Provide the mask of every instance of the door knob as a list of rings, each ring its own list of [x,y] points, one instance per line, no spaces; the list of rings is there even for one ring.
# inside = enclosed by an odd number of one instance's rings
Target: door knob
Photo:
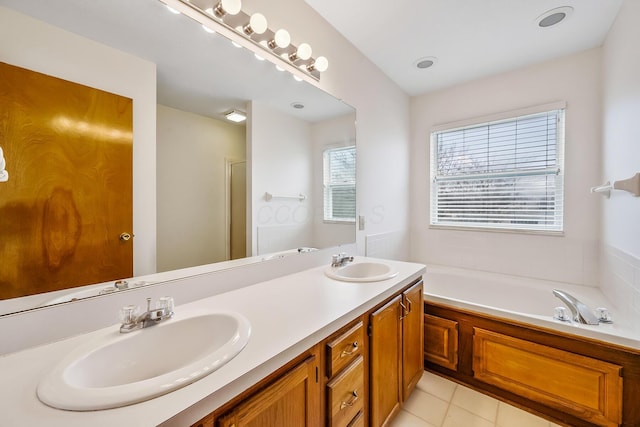
[[[129,233],[123,232],[119,237],[121,241],[128,241],[130,240],[132,236]]]

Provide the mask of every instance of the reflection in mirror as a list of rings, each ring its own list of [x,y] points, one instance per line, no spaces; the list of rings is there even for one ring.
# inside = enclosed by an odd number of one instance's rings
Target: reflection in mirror
[[[250,51],[235,48],[225,37],[203,32],[200,26],[185,16],[172,14],[157,0],[58,0],[0,0],[0,38],[13,41],[0,55],[0,62],[133,100],[133,201],[117,200],[133,209],[133,230],[107,226],[108,238],[133,247],[133,273],[116,273],[110,278],[83,277],[86,269],[74,264],[73,244],[56,271],[72,268],[81,279],[61,283],[57,291],[41,293],[19,273],[8,280],[7,270],[16,271],[16,264],[0,264],[0,314],[113,292],[178,277],[210,270],[265,260],[355,242],[355,181],[331,182],[323,155],[327,150],[355,146],[355,110],[308,83],[293,80],[291,74],[277,70],[269,61],[258,61]],[[44,239],[36,204],[26,204],[30,215],[21,216],[17,224],[0,217],[0,258],[15,250],[9,238]],[[26,168],[30,162],[12,162],[13,150],[4,140],[20,133],[3,122],[0,128],[3,153],[11,180],[0,184],[0,210],[16,204],[2,195],[3,186],[12,183],[17,168]],[[79,209],[77,246],[96,244],[83,233],[89,226],[85,213]],[[338,220],[326,217],[327,202],[352,204]],[[247,114],[246,122],[230,123],[224,116],[233,109]],[[83,264],[108,262],[110,256],[98,255]],[[69,194],[76,199],[78,178],[70,180]],[[32,262],[27,268],[49,270],[51,265]],[[3,288],[20,288],[20,292],[1,297]],[[94,147],[95,140],[88,136],[82,139],[86,147]],[[56,138],[39,141],[40,145],[56,146]],[[52,192],[42,192],[43,203],[52,198]],[[355,177],[355,160],[350,163]],[[61,156],[48,156],[51,162]],[[49,282],[44,275],[37,280]]]

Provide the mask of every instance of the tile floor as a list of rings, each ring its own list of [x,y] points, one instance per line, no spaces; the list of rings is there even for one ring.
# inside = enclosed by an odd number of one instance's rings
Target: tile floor
[[[414,391],[406,402],[403,409],[392,423],[392,427],[560,427],[555,424],[495,399],[433,374],[425,372]]]

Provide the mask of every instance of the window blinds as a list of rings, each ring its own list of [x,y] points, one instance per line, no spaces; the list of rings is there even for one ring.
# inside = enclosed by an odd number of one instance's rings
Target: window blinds
[[[558,109],[499,121],[440,131],[432,133],[432,147],[431,224],[437,226],[491,228],[558,232],[563,230],[563,161],[564,109]]]
[[[355,147],[348,147],[334,148],[325,150],[323,156],[324,169],[323,173],[324,181],[324,221],[349,222],[354,222],[356,214],[356,154]]]

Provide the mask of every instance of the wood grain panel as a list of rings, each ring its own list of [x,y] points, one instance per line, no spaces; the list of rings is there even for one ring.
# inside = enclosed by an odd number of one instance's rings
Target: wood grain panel
[[[219,420],[219,426],[224,427],[260,427],[285,426],[310,426],[319,427],[322,423],[319,407],[319,389],[315,381],[316,363],[315,357],[310,357],[274,383],[237,406],[232,412]]]
[[[424,356],[426,360],[452,370],[457,370],[458,364],[458,322],[442,318],[427,314],[424,314],[424,325]]]
[[[363,408],[363,402],[367,395],[364,389],[364,375],[363,358],[360,354],[357,359],[342,372],[327,384],[328,404],[328,408],[327,416],[330,427],[345,427],[350,423]]]
[[[403,293],[404,305],[407,311],[404,314],[402,320],[402,383],[403,401],[406,401],[422,376],[424,371],[423,343],[424,337],[424,324],[422,311],[423,301],[423,283],[421,280]]]
[[[0,185],[0,299],[10,298],[133,276],[133,242],[120,242],[119,235],[124,232],[132,233],[132,179],[133,115],[130,99],[0,62],[0,139],[10,175],[9,181]]]
[[[474,352],[473,363],[474,376],[479,380],[572,414],[600,426],[618,426],[622,419],[622,390],[621,366],[482,329],[474,327],[473,348]]]
[[[370,319],[371,332],[370,345],[370,376],[371,426],[378,427],[384,425],[394,418],[399,411],[402,399],[401,380],[402,373],[401,342],[402,334],[400,318],[401,314],[400,303],[402,296],[398,295],[382,307],[371,314]]]
[[[358,322],[357,324],[334,339],[330,340],[326,345],[327,353],[327,376],[332,377],[358,356],[362,354],[362,350],[364,346],[364,333],[363,322]]]

